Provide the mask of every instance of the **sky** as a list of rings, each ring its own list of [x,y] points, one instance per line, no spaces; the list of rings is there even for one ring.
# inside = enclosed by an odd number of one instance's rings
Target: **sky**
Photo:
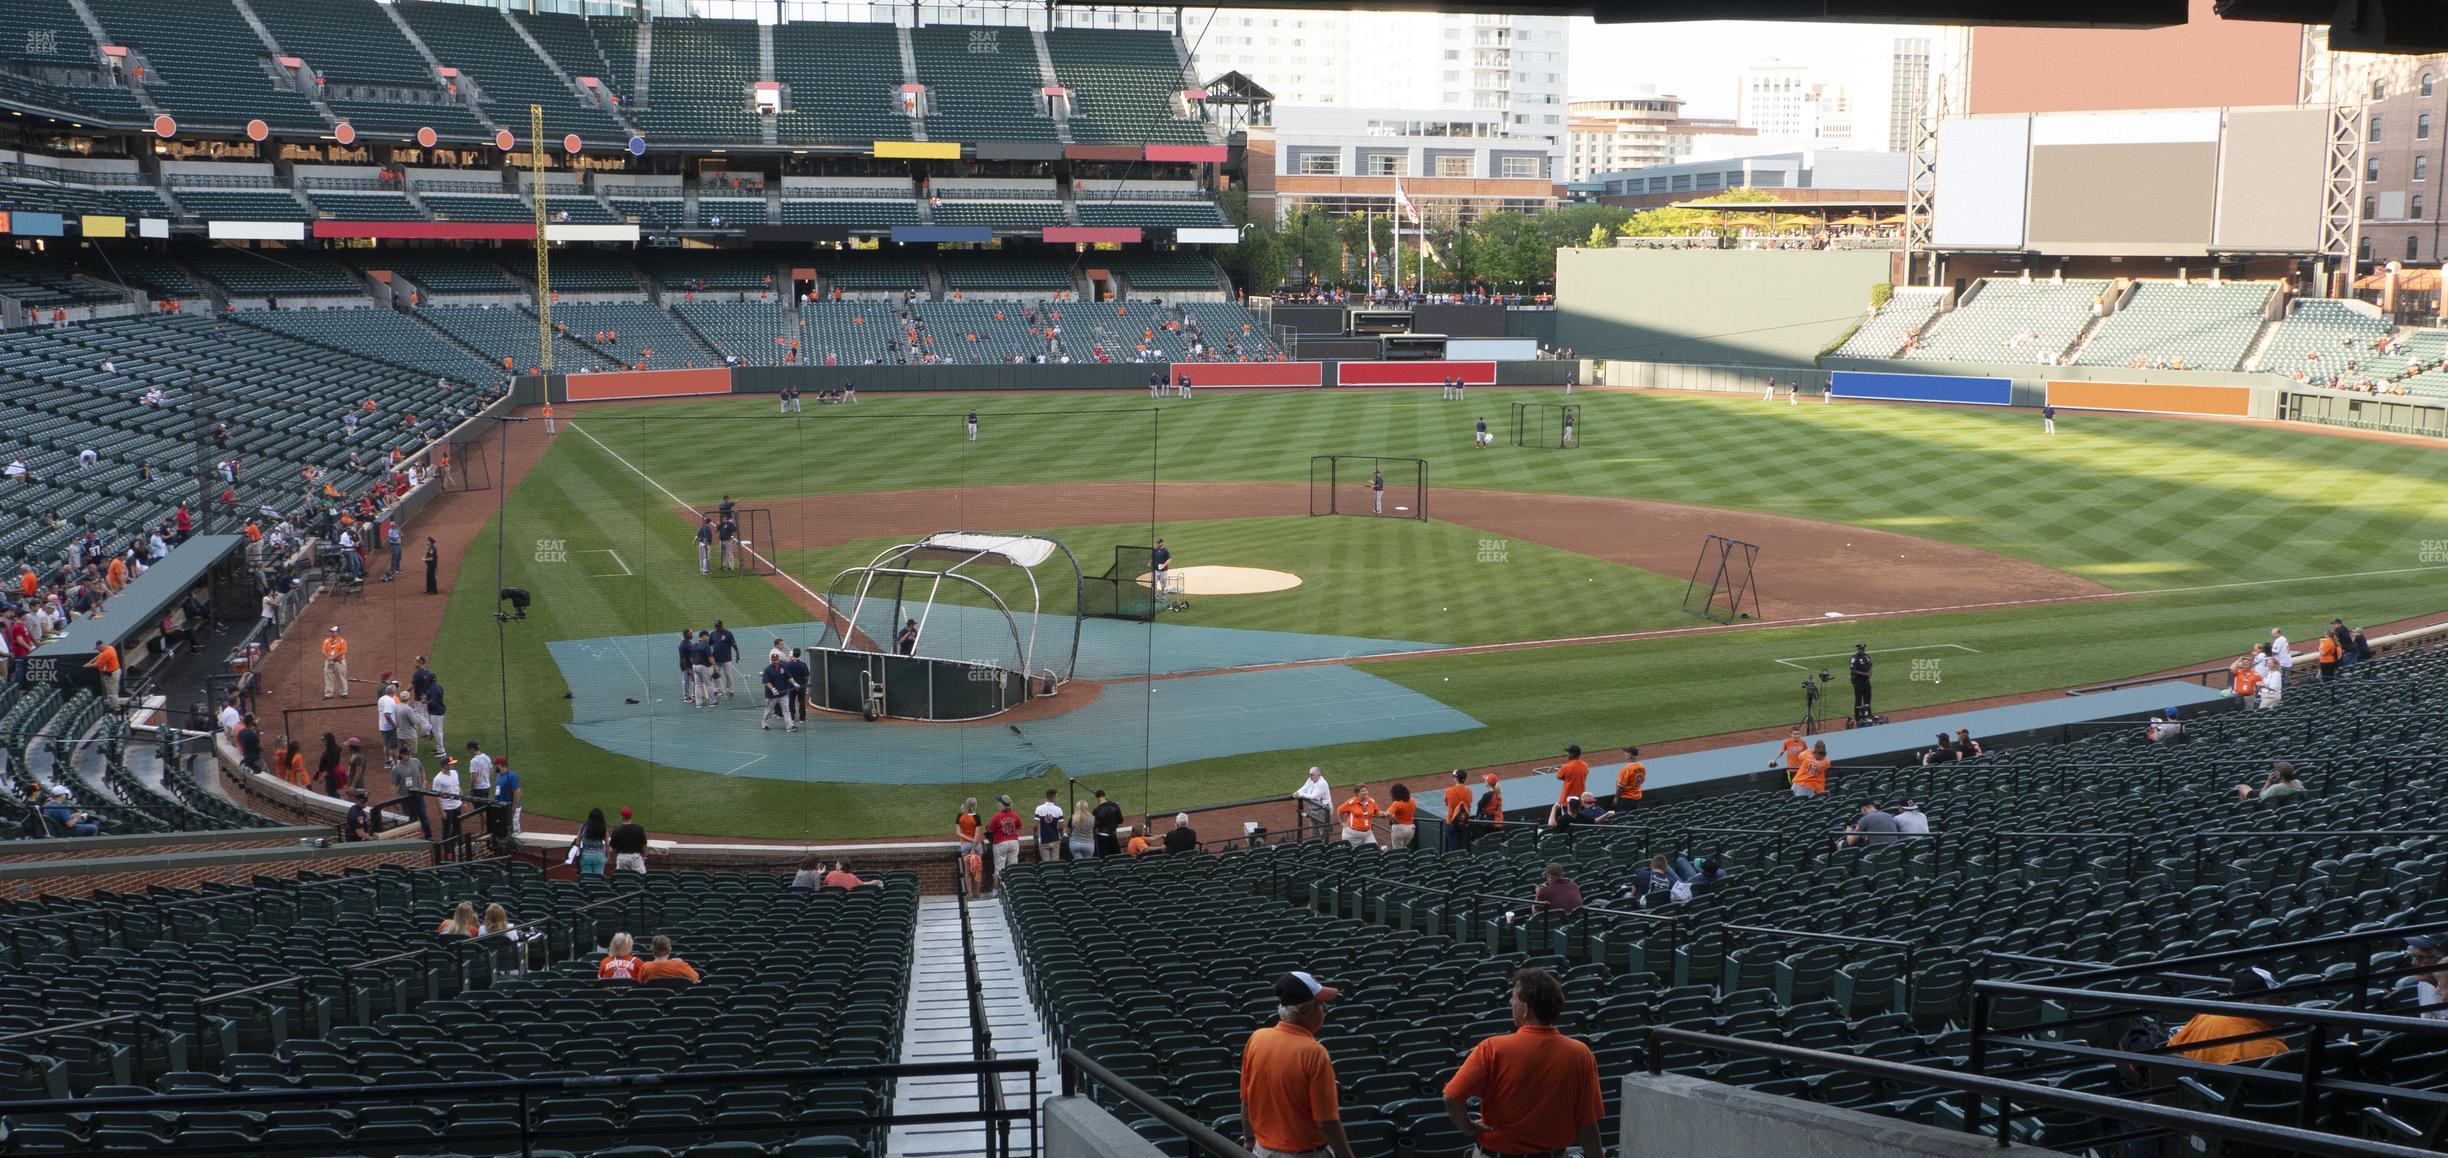
[[[1684,97],[1686,116],[1733,116],[1741,69],[1758,60],[1776,58],[1812,65],[1813,79],[1855,85],[1857,92],[1874,75],[1892,40],[1900,36],[1934,35],[1934,29],[1907,25],[1724,21],[1602,25],[1576,18],[1570,31],[1569,98],[1600,99],[1619,95],[1626,85],[1651,84],[1660,92]]]

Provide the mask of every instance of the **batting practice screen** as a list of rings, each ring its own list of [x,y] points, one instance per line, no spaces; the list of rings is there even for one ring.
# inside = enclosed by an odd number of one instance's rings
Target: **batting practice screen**
[[[1520,447],[1570,449],[1576,447],[1582,434],[1581,408],[1578,404],[1532,403],[1512,403],[1510,421],[1512,446]]]
[[[1325,455],[1312,457],[1309,514],[1427,519],[1428,460],[1364,456]]]

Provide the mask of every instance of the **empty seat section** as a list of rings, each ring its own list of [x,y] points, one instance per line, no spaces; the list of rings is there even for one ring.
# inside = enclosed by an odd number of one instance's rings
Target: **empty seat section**
[[[321,135],[330,126],[300,91],[275,85],[265,68],[273,55],[228,0],[190,0],[168,5],[155,0],[89,0],[88,7],[114,42],[141,53],[148,68],[142,84],[154,101],[183,125],[238,129],[252,118],[261,118],[277,133]]]
[[[1039,112],[1037,95],[1043,84],[1031,32],[1024,28],[984,28],[929,26],[909,30],[918,82],[927,86],[932,104],[925,121],[929,140],[1054,140],[1057,136],[1052,118]]]
[[[890,24],[818,21],[796,21],[772,27],[775,79],[785,86],[787,101],[777,120],[778,139],[785,144],[842,144],[911,139],[913,122],[902,110],[899,91],[904,82],[897,34]]]
[[[828,286],[847,292],[888,292],[897,294],[910,290],[925,291],[926,277],[923,265],[917,258],[886,250],[820,252],[815,256],[814,266]]]
[[[1068,122],[1074,140],[1081,143],[1154,143],[1205,144],[1210,141],[1203,121],[1174,116],[1174,97],[1189,85],[1174,35],[1160,31],[1080,29],[1052,29],[1043,35],[1058,81],[1072,93],[1073,110]]]
[[[847,198],[785,199],[781,207],[781,223],[793,225],[835,225],[855,228],[886,229],[894,225],[920,225],[919,212],[915,201],[907,194],[896,198],[863,197]]]
[[[491,120],[522,138],[529,134],[529,104],[543,105],[546,139],[553,140],[572,132],[592,142],[624,141],[628,132],[601,108],[586,102],[533,53],[502,11],[492,7],[452,4],[412,3],[394,8],[444,66],[460,69],[480,95],[479,106]],[[600,59],[587,46],[592,62],[575,75],[600,75]]]
[[[350,263],[367,272],[387,270],[429,293],[523,293],[527,288],[479,252],[467,251],[401,249],[388,248],[351,254]]]
[[[461,343],[479,350],[491,366],[507,365],[522,372],[539,365],[540,335],[536,316],[522,309],[509,307],[427,306],[419,314]],[[616,362],[558,333],[553,342],[555,370],[564,373],[588,370],[602,371],[617,368]]]
[[[96,43],[67,0],[0,0],[0,25],[11,31],[0,39],[0,59],[22,69],[40,69],[62,81],[56,84],[25,76],[7,75],[9,94],[35,104],[126,124],[141,123],[149,118],[131,92],[105,68]]]
[[[618,252],[583,248],[555,247],[550,253],[551,276],[555,290],[599,292],[636,292],[641,290],[636,274]],[[521,271],[532,276],[532,260],[522,263]]]
[[[1890,300],[1849,337],[1837,352],[1842,356],[1881,358],[1914,356],[1906,343],[1915,341],[1934,315],[1944,296],[1942,289],[1900,287],[1894,290]]]
[[[1036,253],[1009,252],[973,253],[948,251],[938,255],[936,263],[947,287],[968,294],[1002,294],[1033,296],[1075,288],[1070,262],[1064,258]]]
[[[718,354],[737,358],[741,364],[759,366],[784,365],[789,340],[803,340],[798,324],[779,301],[697,301],[676,303],[671,308],[678,317],[713,346]]]
[[[2366,303],[2307,297],[2291,302],[2286,317],[2278,323],[2254,368],[2266,372],[2324,377],[2346,371],[2346,362],[2357,361],[2360,372],[2390,375],[2404,371],[2408,355],[2403,353],[2381,354],[2374,347],[2393,332],[2389,321]]]
[[[1219,269],[1214,260],[1203,253],[1186,250],[1161,251],[1142,250],[1097,254],[1083,260],[1084,264],[1102,265],[1125,278],[1132,291],[1216,291],[1220,289]]]
[[[2108,282],[2095,280],[2043,281],[1991,278],[1981,280],[1967,300],[1932,323],[1917,349],[1916,357],[1945,360],[2044,363],[2065,354],[2085,324],[2091,319],[2096,302],[2108,289]]]
[[[640,127],[652,137],[669,141],[730,142],[760,139],[760,119],[750,107],[750,89],[760,78],[757,26],[749,21],[684,18],[655,20],[651,42],[652,56],[647,106],[637,111]]]
[[[509,193],[490,193],[438,192],[419,186],[416,195],[436,221],[517,222],[533,220],[534,208],[525,198]]]
[[[358,221],[402,221],[426,219],[426,214],[410,201],[404,193],[310,188],[305,191],[309,202],[321,215],[341,220]]]
[[[363,289],[346,268],[316,250],[291,248],[243,249],[224,245],[193,252],[188,259],[192,267],[236,297],[286,297],[360,295]]]
[[[576,304],[564,302],[554,307],[554,322],[570,337],[623,364],[644,369],[677,369],[718,365],[722,359],[696,341],[659,307],[649,303]]]
[[[267,188],[199,187],[173,185],[173,195],[192,214],[207,220],[276,221],[301,221],[307,219],[308,213],[295,196],[287,191]]]
[[[500,369],[397,311],[379,308],[335,310],[244,310],[230,316],[241,322],[398,365],[411,367],[456,381],[490,383],[499,377]]]
[[[767,204],[762,197],[701,197],[697,201],[697,224],[709,228],[727,229],[766,223],[767,218]]]
[[[2181,283],[2151,281],[2139,283],[2125,305],[2100,323],[2075,360],[2082,365],[2129,365],[2227,371],[2236,370],[2265,322],[2264,312],[2275,287],[2270,283]]]
[[[1193,201],[1127,202],[1082,196],[1076,201],[1081,224],[1089,226],[1160,228],[1221,228],[1229,225],[1220,207],[1211,202]]]
[[[756,251],[641,251],[640,264],[654,280],[668,290],[689,291],[734,291],[767,292],[774,289],[777,266],[774,254]]]

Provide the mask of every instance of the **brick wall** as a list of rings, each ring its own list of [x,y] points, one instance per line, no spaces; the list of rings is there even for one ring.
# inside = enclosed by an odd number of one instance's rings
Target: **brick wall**
[[[82,862],[47,862],[38,867],[0,868],[0,895],[22,900],[38,897],[81,898],[100,892],[140,892],[149,887],[193,889],[212,883],[242,884],[255,877],[292,877],[308,872],[332,875],[355,869],[373,869],[384,866],[421,867],[431,864],[431,852],[420,842],[387,842],[314,851],[295,847],[161,857],[108,858]]]
[[[224,833],[200,834],[214,839],[158,842],[135,840],[114,847],[95,844],[96,838],[0,842],[0,866],[27,863],[84,860],[105,857],[227,851],[243,849],[288,849],[297,847],[302,834],[296,830],[237,830]]]

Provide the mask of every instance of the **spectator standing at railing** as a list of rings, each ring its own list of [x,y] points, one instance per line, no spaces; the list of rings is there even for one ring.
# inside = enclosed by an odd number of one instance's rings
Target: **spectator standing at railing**
[[[998,892],[1004,872],[1018,860],[1021,821],[1008,794],[997,796],[998,810],[987,820],[986,833],[991,852],[992,876],[986,883],[988,897]]]
[[[1560,786],[1559,805],[1568,800],[1584,795],[1590,766],[1582,759],[1582,751],[1578,744],[1568,744],[1564,751],[1565,759],[1556,771]]]
[[[440,807],[442,818],[441,829],[443,840],[455,839],[461,831],[463,810],[465,804],[457,760],[443,756],[432,781],[432,790]]]
[[[1044,794],[1045,798],[1032,812],[1036,823],[1036,842],[1039,864],[1061,858],[1063,810],[1057,799],[1059,790],[1048,788]]]
[[[1389,847],[1395,849],[1408,849],[1416,844],[1416,805],[1407,786],[1398,782],[1389,787],[1389,802],[1385,810],[1389,821]]]
[[[1375,847],[1377,843],[1373,829],[1375,819],[1381,810],[1366,785],[1360,785],[1354,790],[1354,795],[1343,803],[1337,811],[1342,818],[1341,840],[1347,844]]]
[[[1102,857],[1117,855],[1122,851],[1118,831],[1124,819],[1122,807],[1110,800],[1105,790],[1094,790],[1095,804],[1091,811],[1095,849],[1095,855]]]
[[[1308,770],[1305,782],[1295,791],[1297,815],[1302,829],[1313,827],[1323,829],[1332,823],[1334,805],[1331,786],[1326,782],[1321,767],[1313,766]],[[1296,838],[1303,834],[1296,831]]]
[[[618,811],[622,823],[610,832],[607,842],[607,849],[613,855],[613,870],[643,875],[647,872],[646,855],[648,847],[648,835],[643,826],[635,822],[632,809],[624,805]]]
[[[1526,968],[1516,973],[1510,1003],[1516,1030],[1480,1041],[1441,1093],[1450,1120],[1474,1143],[1474,1155],[1559,1155],[1575,1144],[1585,1156],[1600,1154],[1604,1145],[1597,1126],[1604,1109],[1594,1055],[1587,1045],[1561,1034],[1554,1026],[1563,1010],[1565,992],[1553,974],[1543,969]],[[1474,1096],[1480,1101],[1479,1114],[1472,1116],[1467,1105]]]
[[[1450,772],[1454,782],[1443,791],[1443,802],[1445,807],[1443,848],[1447,851],[1460,851],[1467,848],[1472,795],[1467,783],[1467,772],[1457,767]]]

